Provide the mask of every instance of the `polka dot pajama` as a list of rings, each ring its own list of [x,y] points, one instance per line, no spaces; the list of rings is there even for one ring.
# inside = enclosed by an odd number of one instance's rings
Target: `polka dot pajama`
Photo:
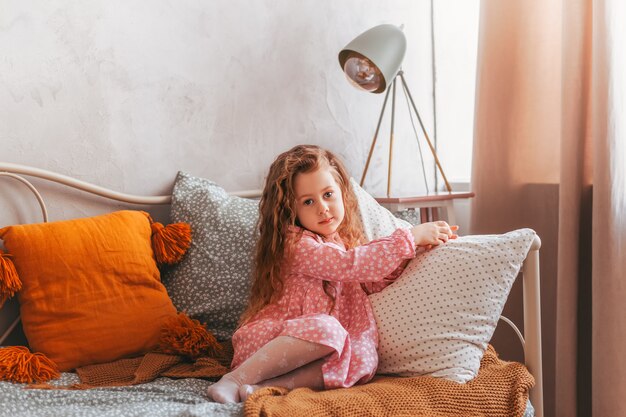
[[[377,347],[378,335],[376,324],[367,294],[381,290],[397,278],[405,264],[404,260],[415,257],[415,248],[411,233],[404,229],[398,229],[391,235],[347,251],[336,235],[325,240],[315,234],[293,228],[295,245],[289,265],[289,274],[286,278],[283,294],[279,301],[264,308],[250,321],[235,332],[232,339],[235,352],[232,364],[233,370],[264,345],[278,336],[289,336],[330,347],[335,351],[326,358],[322,368],[325,387],[329,389],[350,386],[368,381],[374,376],[378,363]],[[323,289],[323,281],[331,281],[336,299],[334,305]]]

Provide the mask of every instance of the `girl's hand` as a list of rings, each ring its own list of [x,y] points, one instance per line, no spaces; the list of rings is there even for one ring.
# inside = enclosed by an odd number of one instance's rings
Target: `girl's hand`
[[[411,232],[413,236],[415,244],[418,246],[424,246],[428,249],[446,242],[450,239],[455,239],[459,236],[455,232],[460,228],[456,225],[450,226],[446,221],[436,221],[421,224],[411,228]]]

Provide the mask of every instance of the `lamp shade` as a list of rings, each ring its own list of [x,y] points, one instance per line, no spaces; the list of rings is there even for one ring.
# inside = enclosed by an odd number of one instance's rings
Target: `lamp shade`
[[[342,49],[339,55],[339,63],[350,82],[358,88],[375,93],[382,93],[393,80],[401,66],[406,50],[406,39],[403,32],[399,27],[389,24],[382,24],[363,32]]]

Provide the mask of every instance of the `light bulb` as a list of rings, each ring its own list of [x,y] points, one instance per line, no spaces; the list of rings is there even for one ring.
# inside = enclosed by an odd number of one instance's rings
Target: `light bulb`
[[[383,82],[383,77],[378,67],[365,57],[359,54],[352,52],[347,58],[344,65],[344,71],[351,84],[358,88],[371,92],[378,90]]]

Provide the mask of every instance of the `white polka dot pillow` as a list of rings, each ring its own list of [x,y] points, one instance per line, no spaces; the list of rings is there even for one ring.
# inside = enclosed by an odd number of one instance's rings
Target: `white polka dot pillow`
[[[409,264],[397,281],[380,292],[370,296],[379,331],[379,362],[378,373],[407,376],[426,375],[445,378],[462,383],[471,380],[477,374],[483,354],[491,338],[511,288],[536,234],[532,229],[521,229],[501,235],[480,235],[460,237],[429,251],[420,252]],[[358,198],[360,212],[368,240],[389,235],[398,227],[403,227],[391,213],[381,206],[353,181],[352,186]]]
[[[462,383],[473,379],[477,374],[483,354],[492,336],[513,283],[536,233],[530,229],[521,229],[501,235],[486,235],[464,236],[419,254],[409,264],[397,281],[381,292],[370,296],[379,330],[379,373],[407,376],[412,375],[427,375],[442,377]]]
[[[258,201],[229,195],[224,189],[209,180],[192,176],[183,172],[179,172],[174,184],[171,218],[172,222],[188,222],[192,229],[192,243],[186,255],[178,265],[164,272],[163,281],[174,304],[178,310],[187,312],[190,316],[207,324],[207,328],[221,341],[230,338],[246,305],[252,278],[253,258],[254,247],[257,241]]]
[[[394,231],[399,228],[410,228],[411,224],[404,220],[397,218],[388,210],[380,205],[371,195],[361,188],[357,181],[351,178],[350,182],[358,203],[360,214],[365,236],[369,240],[390,235]]]

